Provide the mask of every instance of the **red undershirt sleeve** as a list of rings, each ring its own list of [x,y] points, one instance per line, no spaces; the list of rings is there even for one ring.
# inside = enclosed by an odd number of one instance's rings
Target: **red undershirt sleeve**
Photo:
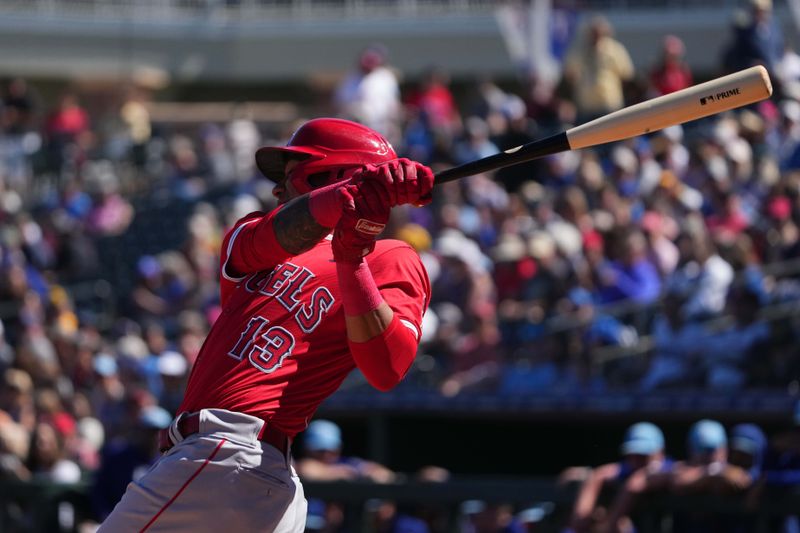
[[[381,391],[388,391],[400,382],[406,374],[414,360],[417,350],[417,341],[412,332],[400,322],[399,316],[395,314],[387,329],[379,335],[365,342],[348,341],[351,353],[357,366],[372,386]]]

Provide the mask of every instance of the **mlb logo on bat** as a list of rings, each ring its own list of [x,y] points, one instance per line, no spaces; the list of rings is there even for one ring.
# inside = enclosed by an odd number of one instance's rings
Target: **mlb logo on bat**
[[[706,105],[708,101],[709,102],[713,102],[714,100],[714,96],[712,95],[711,95],[704,97],[700,98],[700,104],[702,105]]]

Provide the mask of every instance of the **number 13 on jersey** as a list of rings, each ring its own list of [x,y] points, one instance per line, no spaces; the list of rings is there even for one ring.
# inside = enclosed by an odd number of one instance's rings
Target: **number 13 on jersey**
[[[237,343],[227,354],[240,362],[246,356],[254,367],[265,373],[271,373],[280,367],[284,359],[291,354],[295,344],[295,340],[291,333],[282,327],[278,326],[268,326],[269,320],[259,315],[251,318],[246,329],[241,334]]]

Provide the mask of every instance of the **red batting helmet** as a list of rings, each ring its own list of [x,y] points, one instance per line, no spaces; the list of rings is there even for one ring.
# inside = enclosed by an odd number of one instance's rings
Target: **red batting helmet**
[[[293,135],[285,147],[262,147],[256,153],[256,164],[260,171],[268,178],[276,182],[283,181],[286,162],[293,159],[301,161],[290,174],[294,188],[301,194],[343,177],[340,171],[370,164],[378,164],[397,159],[397,155],[389,142],[377,132],[363,125],[346,120],[333,118],[320,118],[311,120],[300,127]],[[316,180],[308,178],[322,173],[321,179]]]

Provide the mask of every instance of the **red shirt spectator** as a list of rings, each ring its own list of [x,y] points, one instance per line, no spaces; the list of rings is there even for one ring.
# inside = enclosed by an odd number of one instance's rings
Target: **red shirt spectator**
[[[665,37],[663,45],[663,55],[660,64],[655,67],[651,73],[650,80],[654,90],[659,95],[668,94],[688,87],[692,85],[692,75],[688,65],[684,62],[683,57],[685,49],[681,40],[672,34]]]
[[[71,94],[65,94],[62,97],[58,107],[49,117],[47,121],[46,128],[47,135],[51,138],[58,137],[64,137],[73,138],[88,130],[90,125],[88,114],[78,103],[77,98]]]
[[[448,86],[449,82],[447,74],[440,70],[435,68],[428,71],[421,82],[419,90],[408,96],[407,104],[417,108],[425,115],[431,127],[435,129],[443,128],[449,130],[457,125],[459,121],[459,115],[453,95]]]

